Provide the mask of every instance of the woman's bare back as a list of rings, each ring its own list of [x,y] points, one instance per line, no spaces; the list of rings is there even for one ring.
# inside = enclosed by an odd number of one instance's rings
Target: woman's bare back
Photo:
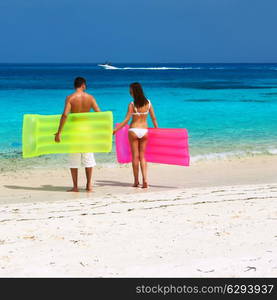
[[[151,106],[149,101],[147,104],[142,107],[138,108],[137,107],[135,111],[134,105],[132,105],[132,113],[143,113],[139,115],[132,114],[132,120],[130,126],[132,128],[148,128],[147,119],[149,110],[150,111]]]

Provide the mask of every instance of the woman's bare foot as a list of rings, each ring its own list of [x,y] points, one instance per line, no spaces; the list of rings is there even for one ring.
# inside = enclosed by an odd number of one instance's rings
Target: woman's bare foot
[[[91,184],[90,184],[86,186],[86,191],[88,192],[92,192],[93,191],[92,186]]]
[[[77,187],[73,187],[72,189],[66,191],[69,192],[79,192],[78,188]]]
[[[148,188],[148,183],[147,182],[143,182],[142,188]]]
[[[135,182],[132,187],[139,187],[139,182]]]

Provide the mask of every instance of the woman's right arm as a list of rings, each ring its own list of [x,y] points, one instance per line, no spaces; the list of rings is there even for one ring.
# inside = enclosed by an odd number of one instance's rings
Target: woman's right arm
[[[126,116],[123,122],[118,125],[118,127],[117,127],[113,130],[113,134],[114,134],[119,130],[125,126],[129,121],[132,115],[133,109],[132,104],[129,104]]]
[[[150,114],[153,124],[155,128],[158,128],[158,125],[156,117],[154,111],[153,107],[151,104],[150,110]]]

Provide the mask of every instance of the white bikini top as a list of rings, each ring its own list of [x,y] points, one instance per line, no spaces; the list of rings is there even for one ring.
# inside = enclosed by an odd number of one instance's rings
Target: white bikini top
[[[135,106],[133,101],[130,103],[133,105],[135,113],[134,111],[132,114],[133,115],[146,115],[148,114],[150,110],[151,104],[150,100],[147,99],[148,103],[149,103],[148,110],[145,112],[138,112],[136,106]]]

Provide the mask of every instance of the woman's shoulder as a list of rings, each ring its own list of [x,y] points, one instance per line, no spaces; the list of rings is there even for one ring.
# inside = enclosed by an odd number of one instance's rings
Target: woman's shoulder
[[[134,111],[134,103],[132,100],[128,105],[128,109],[132,111]]]

